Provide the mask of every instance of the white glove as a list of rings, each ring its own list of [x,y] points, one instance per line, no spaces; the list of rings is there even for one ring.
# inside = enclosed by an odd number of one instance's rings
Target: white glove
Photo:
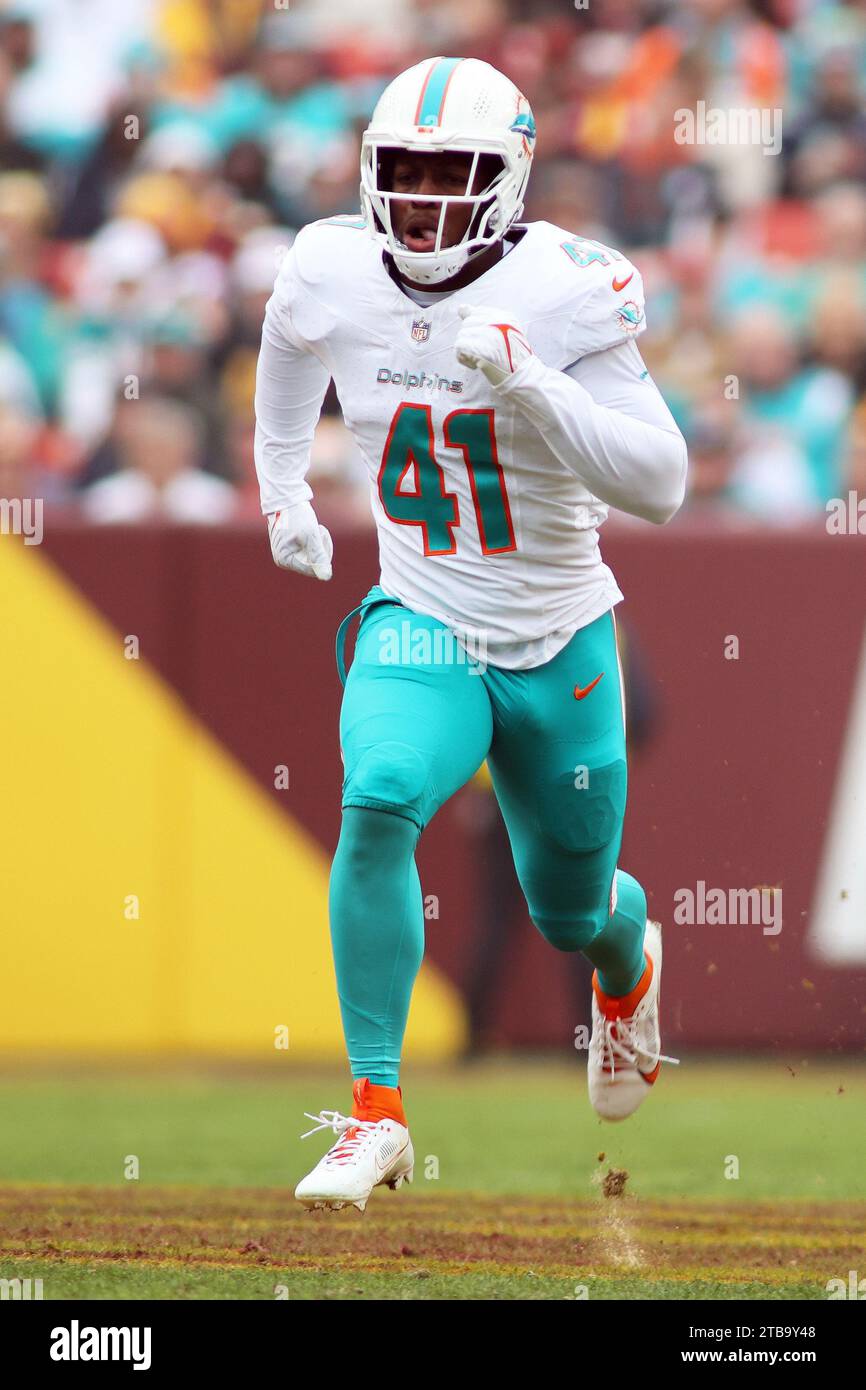
[[[455,343],[456,354],[462,365],[472,369],[480,368],[492,385],[498,386],[515,371],[532,353],[523,326],[505,311],[462,305],[457,310],[463,322]]]
[[[267,519],[272,552],[275,563],[280,567],[325,581],[332,577],[333,542],[328,530],[319,524],[312,506],[308,501],[301,501],[287,508],[269,515]]]

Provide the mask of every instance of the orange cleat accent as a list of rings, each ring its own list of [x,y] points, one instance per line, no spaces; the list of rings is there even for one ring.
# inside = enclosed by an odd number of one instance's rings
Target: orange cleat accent
[[[383,1119],[391,1119],[408,1128],[402,1101],[402,1091],[400,1087],[395,1088],[371,1083],[367,1078],[356,1080],[353,1084],[353,1099],[352,1118],[376,1123]]]
[[[637,1005],[647,992],[653,979],[654,967],[650,956],[645,950],[644,955],[646,963],[644,971],[638,983],[626,996],[609,996],[602,991],[598,982],[598,970],[593,971],[592,984],[600,1010],[607,1019],[614,1020],[631,1017]]]

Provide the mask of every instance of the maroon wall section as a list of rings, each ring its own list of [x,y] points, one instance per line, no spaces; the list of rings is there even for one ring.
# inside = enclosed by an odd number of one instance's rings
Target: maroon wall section
[[[676,525],[662,531],[644,526],[610,533],[604,550],[628,599],[619,611],[639,639],[659,703],[660,725],[654,740],[633,766],[622,863],[646,885],[652,912],[670,925],[675,891],[699,880],[725,889],[775,883],[784,889],[784,927],[779,937],[764,936],[758,926],[667,926],[665,997],[672,1044],[863,1047],[866,1036],[866,972],[823,968],[809,955],[805,935],[821,845],[866,617],[866,537],[700,532]],[[137,633],[142,652],[270,794],[332,850],[338,833],[341,768],[337,737],[340,689],[333,658],[335,627],[378,577],[373,536],[337,535],[334,580],[325,585],[276,571],[261,524],[223,528],[93,528],[55,522],[46,533],[45,552],[123,634]],[[428,923],[428,950],[457,983],[465,981],[485,866],[481,845],[454,798],[426,832],[419,856],[424,891],[440,897],[440,917]],[[502,1039],[527,1045],[569,1046],[575,1024],[567,961],[539,940],[515,899],[523,924],[509,944],[509,971],[495,1021]],[[273,768],[280,762],[290,766],[290,792],[273,791]],[[727,636],[739,638],[739,660],[724,659]]]

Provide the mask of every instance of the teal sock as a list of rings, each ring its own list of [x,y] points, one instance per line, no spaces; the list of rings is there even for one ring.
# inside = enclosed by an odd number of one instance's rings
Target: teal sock
[[[423,898],[413,854],[420,834],[416,824],[403,817],[376,809],[349,807],[343,809],[341,834],[331,870],[329,900],[332,945],[344,1033],[353,1079],[367,1077],[374,1084],[396,1087],[399,1083],[400,1056],[414,982],[423,959],[424,941]]]
[[[637,986],[645,967],[643,946],[647,913],[646,897],[641,885],[629,874],[617,869],[616,874],[617,901],[614,912],[605,926],[584,950],[586,956],[597,969],[600,988],[608,995],[619,996],[627,994]]]

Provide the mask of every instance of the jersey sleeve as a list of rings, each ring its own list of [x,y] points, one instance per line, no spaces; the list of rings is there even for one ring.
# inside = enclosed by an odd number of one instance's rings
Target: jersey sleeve
[[[563,241],[557,248],[557,280],[560,303],[572,311],[563,326],[562,347],[567,366],[589,354],[601,351],[638,337],[646,327],[644,291],[641,275],[637,267],[619,252],[598,242],[574,238]]]
[[[312,497],[312,491],[306,480],[313,437],[331,374],[295,326],[295,311],[302,289],[298,280],[294,247],[285,256],[271,297],[266,308],[256,375],[254,459],[259,482],[262,510],[266,515]]]
[[[553,454],[579,477],[591,494],[609,505],[660,525],[674,516],[684,497],[687,462],[686,444],[656,388],[647,378],[636,344],[628,343],[587,355],[587,362],[574,363],[565,371],[546,366],[536,355],[531,355],[493,391],[513,401],[539,431]]]

